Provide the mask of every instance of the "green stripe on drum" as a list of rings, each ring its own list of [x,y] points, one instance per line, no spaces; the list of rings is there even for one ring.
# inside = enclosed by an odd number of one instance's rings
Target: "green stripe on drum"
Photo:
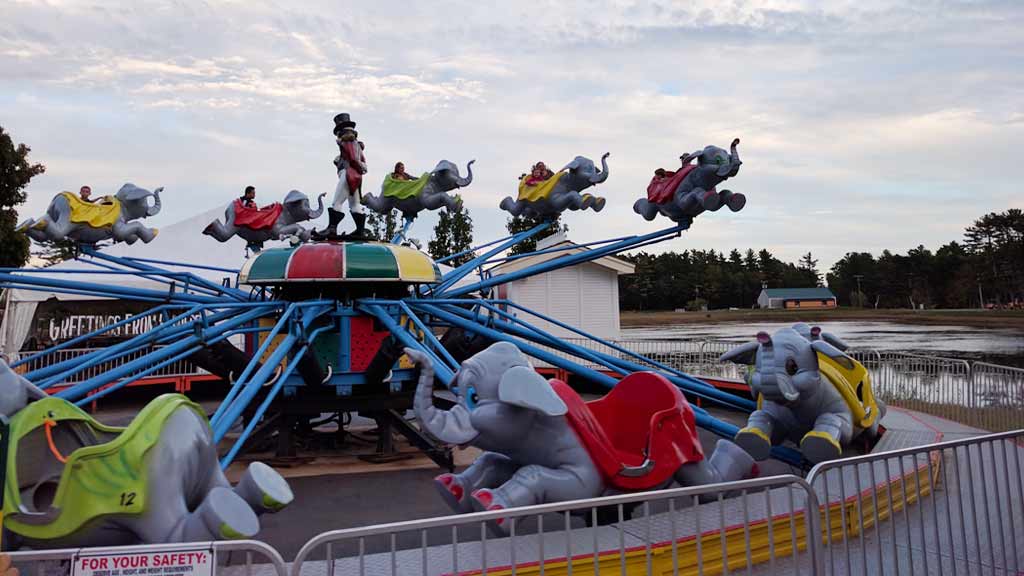
[[[345,278],[350,279],[399,279],[398,265],[394,256],[387,246],[382,244],[362,243],[348,243],[345,247],[345,261],[346,271]]]
[[[255,256],[255,260],[249,268],[248,279],[249,282],[256,282],[272,280],[280,280],[284,279],[288,263],[295,249],[293,248],[276,248],[262,251]]]

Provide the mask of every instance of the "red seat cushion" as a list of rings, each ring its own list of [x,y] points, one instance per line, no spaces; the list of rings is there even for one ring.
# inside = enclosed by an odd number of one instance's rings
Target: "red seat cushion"
[[[697,436],[694,413],[678,388],[662,376],[648,372],[633,373],[622,380],[602,399],[586,402],[564,382],[552,380],[551,385],[568,407],[567,416],[571,424],[609,484],[620,490],[643,490],[657,487],[665,483],[683,463],[701,461],[704,455]],[[644,476],[636,477],[623,476],[621,472],[624,466],[640,466],[648,458],[654,461],[654,468]]]
[[[283,207],[280,203],[276,203],[260,208],[253,208],[245,207],[239,199],[235,199],[234,204],[235,219],[234,222],[235,226],[245,227],[255,230],[260,230],[272,228],[277,219],[281,214]]]
[[[673,194],[687,174],[697,167],[693,164],[689,164],[675,172],[671,177],[665,178],[660,178],[656,176],[652,179],[647,189],[648,201],[657,204],[663,204],[672,200]]]

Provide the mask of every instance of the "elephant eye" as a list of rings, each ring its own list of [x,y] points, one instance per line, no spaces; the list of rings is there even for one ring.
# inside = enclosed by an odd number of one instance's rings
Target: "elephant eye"
[[[466,391],[467,393],[465,398],[466,400],[467,407],[471,410],[475,409],[479,401],[479,397],[476,392],[475,387],[469,386]]]
[[[795,375],[798,371],[798,366],[793,358],[787,358],[785,366],[787,374],[791,376]]]

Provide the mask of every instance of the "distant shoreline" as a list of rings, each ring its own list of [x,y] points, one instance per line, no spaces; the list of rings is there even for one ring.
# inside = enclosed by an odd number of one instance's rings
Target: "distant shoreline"
[[[885,321],[905,324],[966,326],[988,328],[1008,328],[1024,330],[1024,311],[1016,310],[927,310],[917,311],[906,309],[860,309],[843,307],[830,310],[717,310],[706,312],[681,312],[659,311],[648,312],[622,311],[620,317],[621,327],[660,326],[678,324],[702,324],[752,322],[802,322]]]

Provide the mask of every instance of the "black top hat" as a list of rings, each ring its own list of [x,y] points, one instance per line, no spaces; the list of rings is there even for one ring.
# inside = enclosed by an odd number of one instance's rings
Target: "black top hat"
[[[340,113],[334,117],[335,128],[334,129],[334,133],[337,134],[342,130],[346,128],[355,128],[356,124],[353,120],[352,122],[348,113]]]

